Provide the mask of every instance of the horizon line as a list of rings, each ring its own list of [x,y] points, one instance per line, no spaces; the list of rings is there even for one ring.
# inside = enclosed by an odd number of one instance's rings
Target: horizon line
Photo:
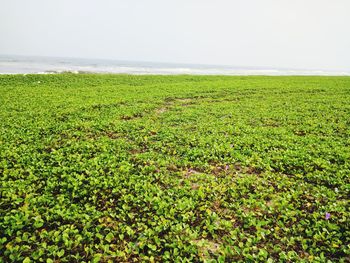
[[[296,71],[301,71],[324,72],[332,72],[337,73],[335,72],[341,73],[339,72],[350,74],[350,71],[345,69],[331,69],[309,68],[297,68],[293,67],[289,68],[285,67],[261,66],[242,66],[244,65],[239,66],[231,64],[211,64],[205,63],[171,62],[160,61],[140,60],[130,60],[110,58],[75,57],[65,56],[58,56],[36,55],[10,54],[1,54],[0,52],[0,57],[7,57],[11,58],[12,57],[33,58],[54,59],[79,60],[87,60],[85,61],[94,60],[99,61],[120,62],[131,63],[135,64],[139,63],[160,64],[176,66],[195,66],[212,67],[227,68],[245,70],[256,70],[271,71],[275,70]]]

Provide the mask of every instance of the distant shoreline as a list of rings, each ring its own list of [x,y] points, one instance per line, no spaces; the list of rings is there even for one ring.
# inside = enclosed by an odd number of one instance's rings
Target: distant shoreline
[[[338,70],[339,71],[327,70],[290,69],[261,68],[225,66],[221,65],[205,65],[147,62],[121,61],[94,59],[61,58],[39,57],[4,56],[0,56],[0,74],[59,74],[63,73],[86,74],[119,74],[142,75],[211,75],[234,76],[350,76],[350,71]]]
[[[295,75],[278,75],[256,74],[234,74],[229,75],[217,74],[163,74],[150,73],[146,74],[138,73],[140,74],[134,73],[120,73],[98,72],[72,72],[67,71],[63,72],[53,72],[47,73],[49,72],[27,73],[0,73],[0,76],[22,76],[35,75],[39,76],[54,75],[78,75],[82,76],[87,75],[94,76],[92,75],[99,76],[107,75],[134,76],[145,76],[154,77],[158,76],[161,77],[181,76],[206,77],[273,77],[313,77],[322,77],[337,78],[341,77],[346,78],[350,78],[350,74],[344,75],[315,75],[317,74],[311,75]]]
[[[320,73],[303,73],[299,74],[295,72],[293,73],[274,73],[258,72],[250,73],[246,72],[244,73],[238,72],[222,74],[218,73],[207,74],[205,73],[162,73],[156,72],[138,73],[132,72],[134,73],[128,72],[105,72],[83,71],[56,71],[54,72],[50,71],[45,72],[0,72],[0,75],[60,75],[64,74],[87,75],[123,75],[146,76],[184,76],[182,75],[189,76],[225,76],[229,77],[230,76],[234,77],[245,76],[256,76],[279,77],[304,77],[302,76],[309,77],[313,76],[318,77],[350,77],[350,73],[328,73],[324,74]]]

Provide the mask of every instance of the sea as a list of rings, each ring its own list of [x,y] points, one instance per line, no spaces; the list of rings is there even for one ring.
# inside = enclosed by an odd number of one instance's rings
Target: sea
[[[268,75],[272,76],[287,75],[301,75],[350,76],[350,71],[322,70],[291,69],[271,68],[240,67],[236,66],[187,64],[169,63],[145,62],[98,59],[65,58],[51,57],[27,56],[16,56],[0,55],[0,74],[51,74],[68,72],[77,74],[82,73],[99,73],[151,75],[242,75]]]

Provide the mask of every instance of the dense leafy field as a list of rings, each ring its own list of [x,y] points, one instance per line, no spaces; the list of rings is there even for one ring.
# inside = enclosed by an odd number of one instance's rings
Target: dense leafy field
[[[350,261],[350,102],[350,77],[239,77],[173,76],[81,75],[63,74],[55,75],[0,76],[0,261],[51,262],[180,261],[184,262],[205,261],[306,261]]]

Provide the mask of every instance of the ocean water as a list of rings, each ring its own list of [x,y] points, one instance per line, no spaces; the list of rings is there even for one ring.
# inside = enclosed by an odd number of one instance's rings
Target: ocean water
[[[4,56],[0,56],[0,74],[47,74],[67,72],[78,73],[104,73],[127,74],[151,74],[170,75],[183,74],[206,75],[329,75],[327,76],[336,75],[350,76],[350,69],[348,72],[334,71],[310,70],[277,69],[261,68],[249,68],[228,66],[206,65],[184,64],[163,63],[143,62],[137,62],[110,60],[94,59],[61,58],[45,57]]]

